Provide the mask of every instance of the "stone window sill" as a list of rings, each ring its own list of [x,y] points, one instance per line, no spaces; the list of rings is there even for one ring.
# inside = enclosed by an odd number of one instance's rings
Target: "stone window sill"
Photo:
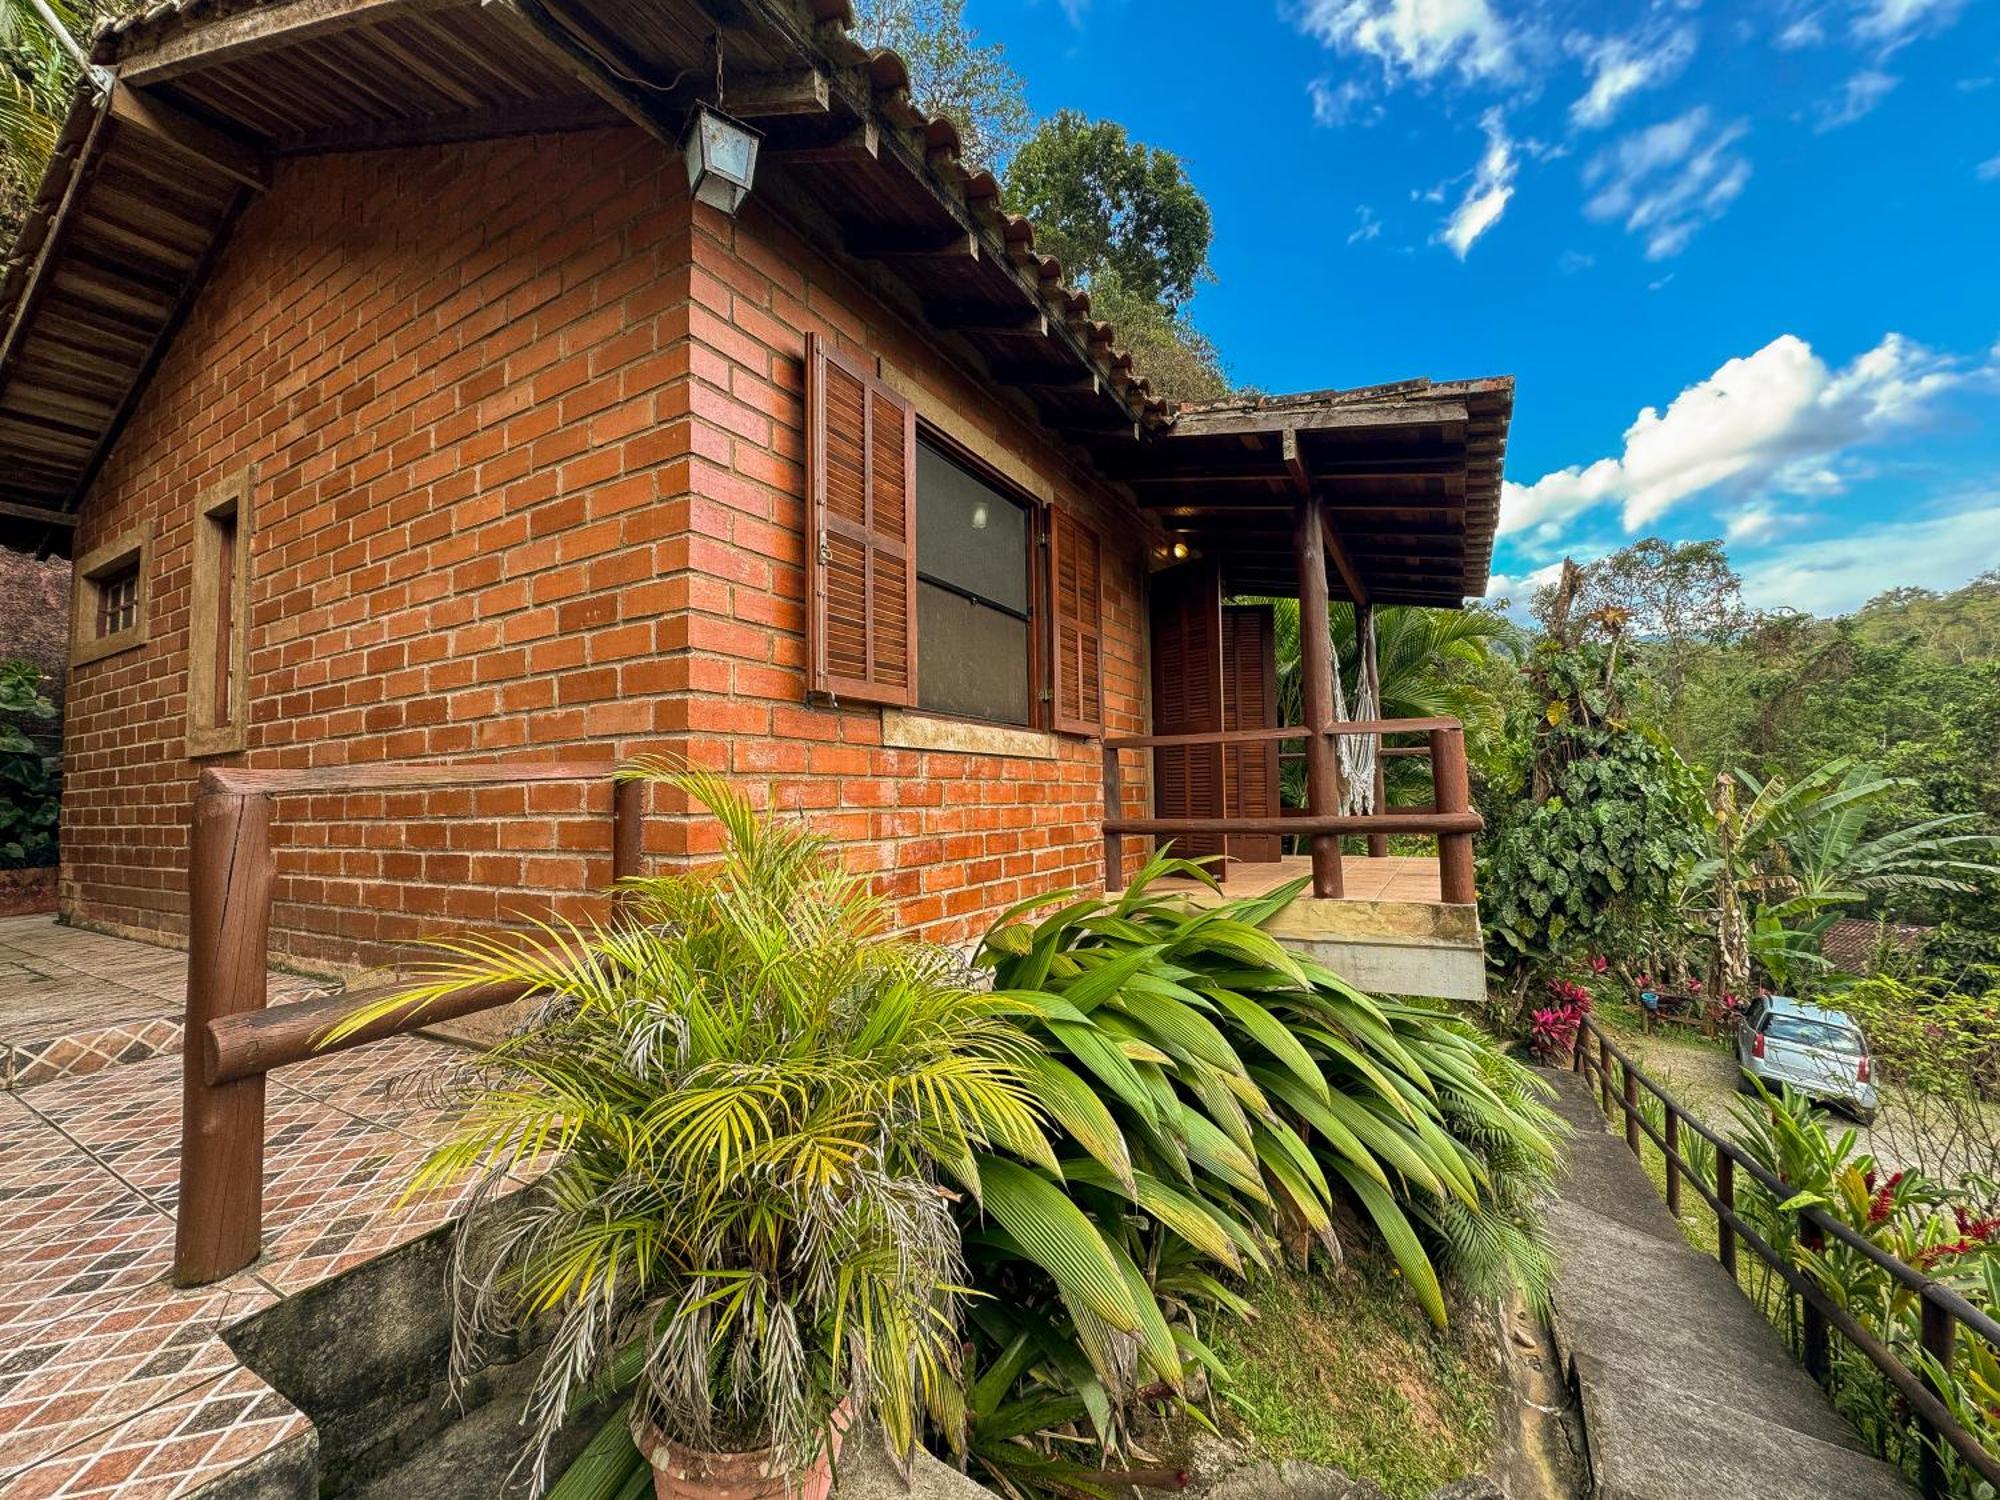
[[[882,716],[882,744],[888,748],[937,751],[1051,761],[1059,757],[1060,741],[1054,733],[1019,727],[993,724],[896,709],[884,709]]]

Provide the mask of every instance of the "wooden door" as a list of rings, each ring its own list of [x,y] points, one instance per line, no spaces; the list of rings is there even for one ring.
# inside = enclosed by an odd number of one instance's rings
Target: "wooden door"
[[[1222,609],[1219,574],[1212,563],[1195,562],[1154,575],[1150,582],[1151,673],[1153,730],[1160,735],[1214,732],[1224,728]],[[1223,756],[1217,746],[1156,747],[1153,768],[1155,816],[1163,818],[1220,818],[1228,813]],[[1216,834],[1177,837],[1173,852],[1187,858],[1223,853],[1223,840]]]
[[[1278,727],[1278,711],[1274,610],[1267,604],[1225,606],[1222,611],[1223,725],[1226,730]],[[1267,743],[1226,747],[1224,755],[1224,780],[1231,816],[1276,817],[1281,814],[1279,743]],[[1231,835],[1226,846],[1231,859],[1246,862],[1278,862],[1282,856],[1281,835]]]

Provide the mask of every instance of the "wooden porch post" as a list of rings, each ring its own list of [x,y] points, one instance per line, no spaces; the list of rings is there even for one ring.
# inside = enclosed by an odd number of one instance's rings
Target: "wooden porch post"
[[[1462,727],[1453,727],[1430,732],[1430,750],[1437,812],[1462,813],[1469,810],[1469,772]],[[1438,839],[1441,900],[1447,904],[1473,904],[1476,900],[1474,851],[1471,834],[1441,834]]]
[[[263,795],[204,790],[196,798],[191,832],[189,961],[183,1046],[184,1102],[173,1282],[184,1287],[214,1282],[254,1262],[260,1249],[265,1082],[263,1073],[211,1087],[204,1074],[206,1022],[265,1008],[268,931],[275,870],[270,837],[271,799]]]
[[[1340,809],[1340,785],[1336,744],[1330,733],[1335,725],[1332,651],[1328,623],[1329,591],[1322,505],[1318,497],[1310,494],[1299,504],[1295,537],[1300,613],[1301,670],[1305,726],[1309,733],[1306,743],[1307,810],[1315,816],[1336,816]],[[1323,898],[1340,897],[1344,892],[1339,836],[1319,833],[1310,839],[1314,896]]]
[[[1375,608],[1371,600],[1356,603],[1357,642],[1360,649],[1363,691],[1367,702],[1372,703],[1371,716],[1378,719],[1387,718],[1381,702],[1378,649],[1375,634]],[[1370,810],[1378,814],[1386,811],[1385,736],[1377,735],[1373,771],[1373,798]],[[1367,835],[1367,853],[1370,858],[1382,858],[1388,855],[1388,835],[1378,833]]]

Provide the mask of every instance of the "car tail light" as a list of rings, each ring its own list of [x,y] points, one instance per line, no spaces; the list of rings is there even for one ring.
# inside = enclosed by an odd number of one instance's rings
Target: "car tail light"
[[[1753,1034],[1752,1043],[1752,1053],[1754,1058],[1761,1059],[1765,1057],[1765,1036],[1760,1032]]]
[[[1864,1053],[1858,1061],[1857,1072],[1857,1082],[1866,1083],[1871,1081],[1872,1066],[1870,1057]]]

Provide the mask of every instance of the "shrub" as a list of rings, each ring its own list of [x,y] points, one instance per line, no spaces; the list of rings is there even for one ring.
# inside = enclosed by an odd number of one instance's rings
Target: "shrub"
[[[56,863],[60,781],[49,761],[24,730],[26,723],[53,718],[56,709],[40,692],[43,674],[33,663],[20,660],[0,661],[0,868],[42,867]]]

